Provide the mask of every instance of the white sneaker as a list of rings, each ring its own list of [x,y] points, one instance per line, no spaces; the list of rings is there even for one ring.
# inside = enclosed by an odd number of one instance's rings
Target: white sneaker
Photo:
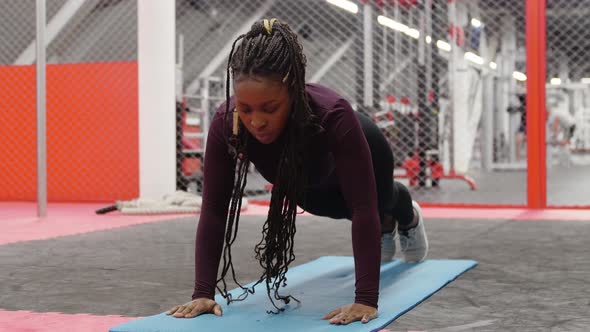
[[[417,202],[412,201],[414,211],[418,216],[418,224],[413,228],[406,231],[399,231],[400,235],[399,237],[400,241],[401,251],[405,262],[418,262],[424,260],[428,252],[428,242],[421,209]]]
[[[390,233],[383,233],[381,236],[381,262],[386,263],[392,261],[395,255],[396,251],[396,232],[394,228],[394,231]]]

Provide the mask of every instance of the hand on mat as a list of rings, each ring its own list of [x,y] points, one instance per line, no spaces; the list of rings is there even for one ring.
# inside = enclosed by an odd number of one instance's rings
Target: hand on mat
[[[199,298],[183,305],[176,306],[165,313],[169,315],[173,314],[173,317],[180,318],[192,318],[205,313],[211,313],[217,316],[222,316],[222,310],[220,305],[213,300],[206,298]]]
[[[352,322],[359,321],[366,323],[372,319],[377,318],[378,314],[378,310],[376,308],[369,306],[355,303],[344,306],[331,312],[323,317],[323,320],[330,319],[329,323],[332,324],[342,325],[346,325]]]

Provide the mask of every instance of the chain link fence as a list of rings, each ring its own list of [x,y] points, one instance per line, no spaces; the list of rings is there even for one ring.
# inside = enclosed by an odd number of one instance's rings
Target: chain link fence
[[[342,0],[314,1],[287,1],[275,0],[242,2],[230,1],[177,1],[177,32],[183,35],[183,86],[191,113],[201,112],[203,91],[212,87],[201,84],[206,77],[223,83],[229,47],[236,37],[249,29],[253,21],[275,17],[287,23],[298,33],[308,60],[307,81],[328,86],[346,97],[356,110],[370,115],[389,139],[396,162],[396,178],[409,186],[415,198],[423,202],[442,203],[477,203],[526,204],[526,174],[523,160],[516,160],[517,118],[511,107],[524,91],[524,80],[520,81],[525,66],[524,1],[346,1]],[[250,196],[268,196],[267,184],[253,169],[247,190]],[[209,115],[216,110],[217,102],[208,106]],[[221,93],[211,98],[224,98],[222,85]],[[191,165],[199,169],[198,160]]]
[[[137,89],[137,10],[136,1],[93,0],[87,1],[60,0],[46,0],[46,63],[47,164],[48,196],[49,201],[98,201],[133,198],[138,196]],[[1,104],[2,142],[0,168],[2,169],[0,199],[9,200],[36,200],[36,80],[35,75],[36,55],[35,50],[36,4],[34,0],[1,0],[1,4],[0,73],[3,82]]]
[[[231,43],[257,20],[275,17],[289,24],[298,34],[308,60],[307,81],[326,85],[346,97],[356,110],[370,115],[390,141],[396,162],[395,177],[409,186],[414,197],[421,202],[475,204],[526,204],[526,71],[525,0],[440,1],[436,0],[298,0],[210,1],[198,0],[175,0],[177,45],[177,189],[201,192],[204,141],[212,114],[225,99],[225,68]],[[115,200],[136,198],[139,193],[138,165],[137,0],[47,0],[47,108],[48,192],[50,200]],[[566,187],[568,172],[583,173],[590,147],[589,89],[590,73],[586,62],[586,34],[584,19],[590,1],[547,0],[547,142],[549,203],[555,205],[590,204],[559,199]],[[0,0],[0,76],[3,87],[0,91],[1,184],[0,200],[35,200],[35,0]],[[247,196],[264,199],[269,197],[268,183],[251,167]],[[576,128],[568,125],[573,117]]]
[[[588,16],[590,12],[590,1],[547,0],[546,20],[547,28],[546,56],[547,60],[547,91],[546,95],[547,109],[547,127],[546,131],[547,141],[547,177],[548,205],[561,206],[590,206],[590,199],[583,189],[588,185],[584,181],[590,173],[590,65],[588,54],[590,35],[588,28]]]
[[[137,40],[137,1],[96,0],[79,2],[50,0],[46,2],[48,9],[64,15],[74,12],[64,27],[57,31],[47,50],[47,77],[48,195],[50,199],[64,201],[73,197],[79,200],[97,200],[128,199],[137,197],[139,193],[138,168],[138,149]],[[48,21],[48,37],[52,37],[51,22]]]
[[[470,51],[482,57],[486,71],[481,71],[475,77],[478,93],[473,97],[477,106],[468,120],[473,134],[468,141],[472,147],[472,151],[463,151],[471,155],[470,168],[466,171],[477,181],[479,193],[474,193],[475,203],[521,205],[526,204],[527,170],[525,135],[526,134],[526,45],[525,26],[526,22],[525,1],[487,1],[471,2],[470,17],[467,22],[469,40],[479,39],[479,50],[472,48]],[[465,59],[469,61],[468,56],[465,52]]]
[[[0,200],[13,200],[34,199],[36,190],[35,184],[31,180],[35,173],[36,156],[35,151],[36,142],[35,123],[35,68],[31,66],[15,66],[15,62],[23,51],[34,44],[35,34],[35,0],[25,0],[23,1],[0,1],[0,129],[0,170]]]

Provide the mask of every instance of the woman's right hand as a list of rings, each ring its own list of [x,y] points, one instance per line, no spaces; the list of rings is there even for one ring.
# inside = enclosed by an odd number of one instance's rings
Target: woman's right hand
[[[220,305],[213,300],[206,298],[199,298],[182,305],[176,306],[165,313],[168,315],[172,315],[177,318],[192,318],[205,313],[211,313],[217,316],[222,316],[222,310]]]

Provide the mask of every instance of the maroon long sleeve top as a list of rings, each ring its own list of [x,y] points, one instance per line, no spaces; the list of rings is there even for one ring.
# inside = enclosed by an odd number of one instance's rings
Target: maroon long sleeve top
[[[317,182],[322,176],[335,172],[344,198],[351,214],[352,223],[351,228],[356,281],[355,303],[365,304],[376,308],[378,303],[380,260],[380,223],[377,202],[377,195],[370,150],[365,136],[350,104],[335,92],[323,86],[309,83],[306,88],[313,112],[318,116],[323,130],[312,137],[309,145],[314,151],[310,155],[318,157],[311,161],[310,171]],[[221,105],[213,118],[208,135],[204,168],[203,198],[199,223],[197,228],[195,254],[195,281],[193,299],[204,297],[214,299],[217,276],[224,240],[224,235],[234,177],[233,161],[228,151],[228,138],[225,134],[223,120],[226,107]],[[280,141],[264,145],[251,138],[248,143],[247,152],[249,158],[264,178],[270,182],[274,181],[281,149]],[[231,128],[232,117],[228,116],[227,127]],[[230,112],[233,107],[233,97],[230,101]]]

